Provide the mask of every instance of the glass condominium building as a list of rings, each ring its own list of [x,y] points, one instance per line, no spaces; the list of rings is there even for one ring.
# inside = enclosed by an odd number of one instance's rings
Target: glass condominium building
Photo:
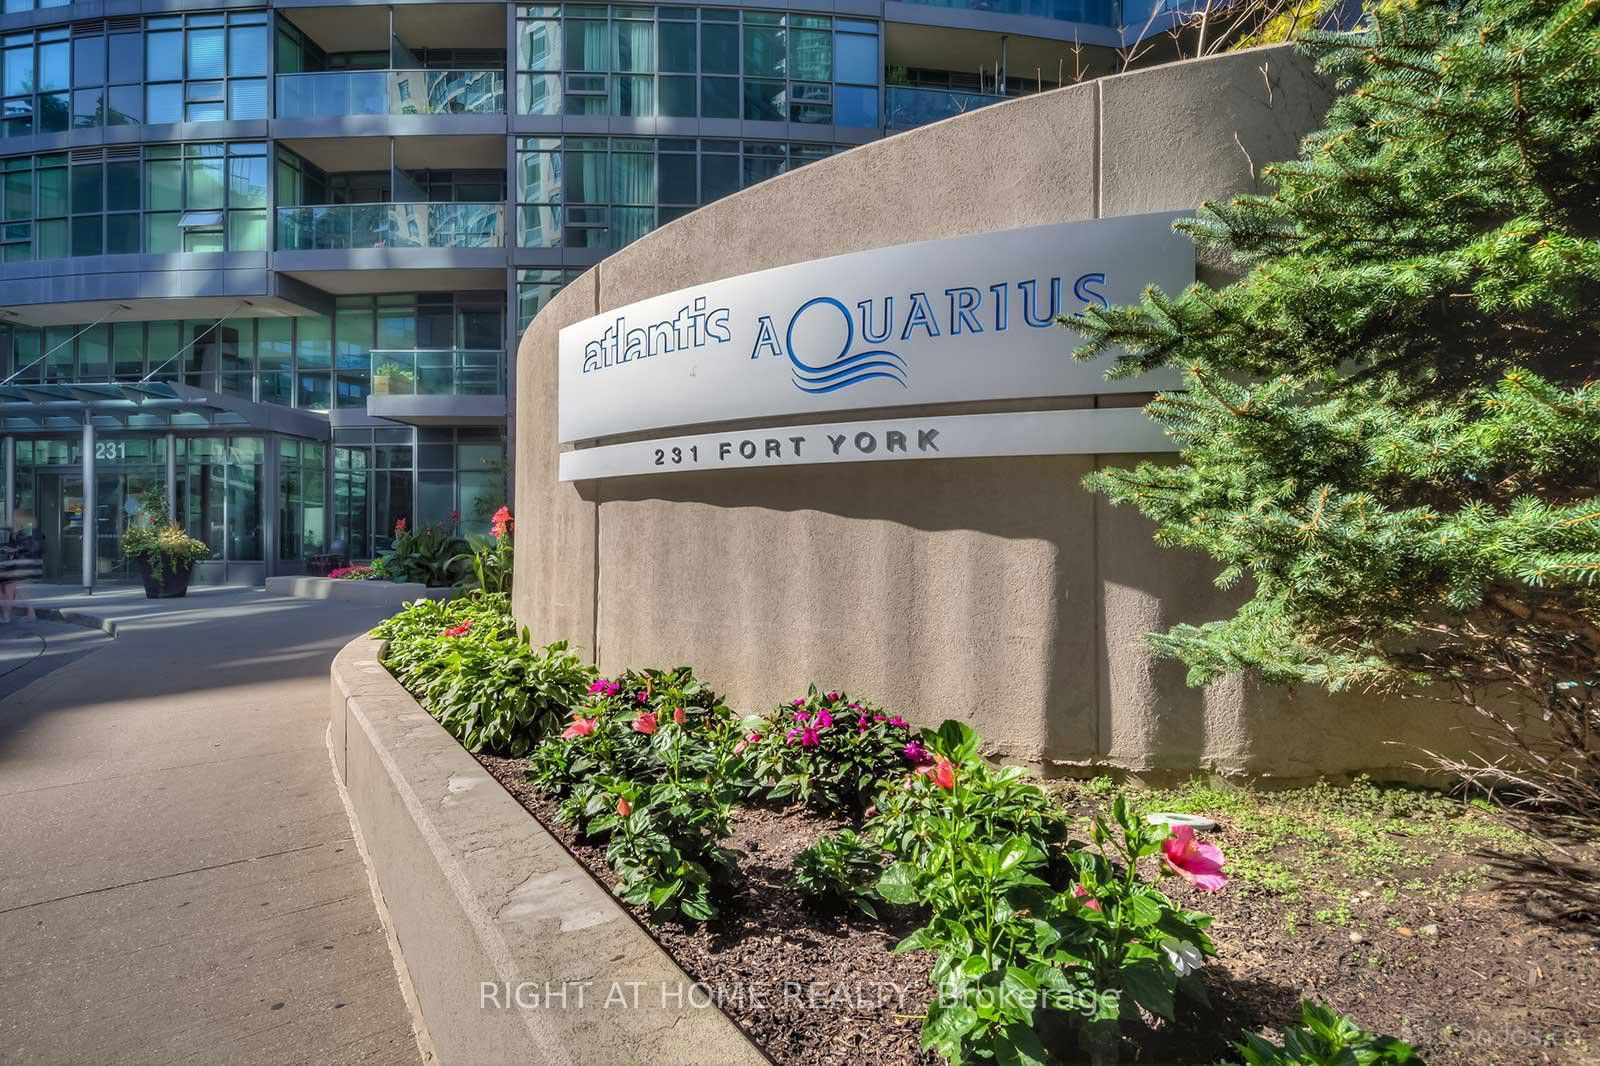
[[[302,571],[312,555],[369,558],[389,548],[397,521],[481,530],[508,495],[512,362],[520,332],[555,291],[613,250],[700,206],[806,163],[901,130],[1111,69],[1116,48],[1167,27],[1151,0],[754,0],[739,3],[281,2],[206,0],[0,0],[0,434],[5,499],[0,524],[36,527],[45,537],[47,581],[95,583],[129,579],[118,541],[147,489],[165,487],[172,513],[213,550],[196,580],[246,584]]]

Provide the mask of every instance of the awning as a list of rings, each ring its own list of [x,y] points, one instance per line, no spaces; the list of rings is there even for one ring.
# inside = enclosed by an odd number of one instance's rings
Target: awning
[[[274,404],[264,404],[179,383],[150,381],[133,383],[47,384],[14,383],[0,386],[0,430],[6,433],[70,431],[92,421],[96,427],[156,431],[219,428],[276,433],[323,441],[332,439],[327,416]]]

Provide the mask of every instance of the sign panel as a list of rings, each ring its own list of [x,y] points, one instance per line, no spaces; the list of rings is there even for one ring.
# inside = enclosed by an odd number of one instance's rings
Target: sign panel
[[[1159,389],[1177,384],[1176,374],[1108,384],[1103,375],[1109,360],[1083,364],[1070,358],[1078,337],[1055,321],[1085,308],[1135,302],[1147,284],[1175,293],[1194,279],[1193,244],[1169,229],[1176,213],[1157,213],[1005,231],[877,249],[781,267],[700,285],[619,308],[563,329],[559,338],[559,440],[569,442],[652,429],[750,418],[937,403]]]
[[[913,459],[1172,451],[1177,447],[1140,408],[965,415],[851,422],[697,434],[581,449],[560,454],[559,478],[563,481],[687,471]]]

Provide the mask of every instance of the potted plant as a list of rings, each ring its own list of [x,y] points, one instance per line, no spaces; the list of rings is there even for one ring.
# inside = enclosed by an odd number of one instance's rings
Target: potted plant
[[[372,390],[375,395],[408,395],[414,392],[415,376],[413,370],[401,364],[393,362],[386,362],[378,366],[374,372]]]
[[[165,495],[162,490],[155,489],[145,494],[141,502],[141,513],[122,533],[123,556],[137,560],[148,599],[185,597],[194,562],[209,557],[210,550],[205,543],[188,535],[179,523],[167,520]]]

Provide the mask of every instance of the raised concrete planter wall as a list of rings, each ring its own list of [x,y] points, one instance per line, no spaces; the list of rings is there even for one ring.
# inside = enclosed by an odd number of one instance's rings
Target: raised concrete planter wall
[[[926,723],[961,716],[985,735],[992,756],[1065,774],[1118,769],[1157,779],[1204,769],[1289,780],[1364,770],[1409,777],[1417,746],[1458,749],[1460,717],[1441,704],[1268,686],[1237,676],[1198,690],[1185,685],[1183,665],[1151,656],[1142,634],[1227,615],[1239,594],[1215,589],[1209,560],[1155,547],[1147,521],[1081,489],[1085,473],[1142,459],[1120,454],[867,463],[678,473],[564,483],[557,479],[557,338],[562,327],[660,293],[757,270],[877,247],[1045,224],[1195,207],[1201,200],[1259,189],[1258,168],[1296,154],[1300,138],[1319,127],[1332,90],[1293,49],[1280,46],[1161,66],[994,105],[821,160],[726,198],[648,234],[573,281],[537,315],[522,339],[516,366],[516,511],[521,523],[513,605],[538,642],[567,638],[605,670],[689,662],[739,709],[763,711],[815,683],[871,696]],[[1144,395],[1066,397],[1038,407],[1139,406]],[[1028,404],[946,405],[938,414],[1028,408]],[[894,418],[936,413],[930,408],[895,408]],[[1226,280],[1212,264],[1200,263],[1202,280]],[[1069,359],[1074,337],[1061,330],[1061,359]]]
[[[670,998],[691,981],[601,885],[395,682],[378,661],[382,642],[364,637],[349,644],[332,663],[331,743],[428,1030],[443,1066],[686,1064],[739,1066],[767,1061],[720,1010]],[[604,1005],[612,986],[638,990],[638,1006]],[[482,983],[499,982],[498,1006],[483,1006]],[[546,1001],[546,992],[566,988],[566,1005]],[[522,987],[523,1008],[505,991]]]
[[[419,583],[409,583],[374,581],[355,581],[305,576],[283,576],[266,579],[265,589],[269,594],[299,598],[337,600],[392,607],[397,610],[405,604],[421,598],[441,600],[454,598],[461,591],[454,588],[429,588]]]

